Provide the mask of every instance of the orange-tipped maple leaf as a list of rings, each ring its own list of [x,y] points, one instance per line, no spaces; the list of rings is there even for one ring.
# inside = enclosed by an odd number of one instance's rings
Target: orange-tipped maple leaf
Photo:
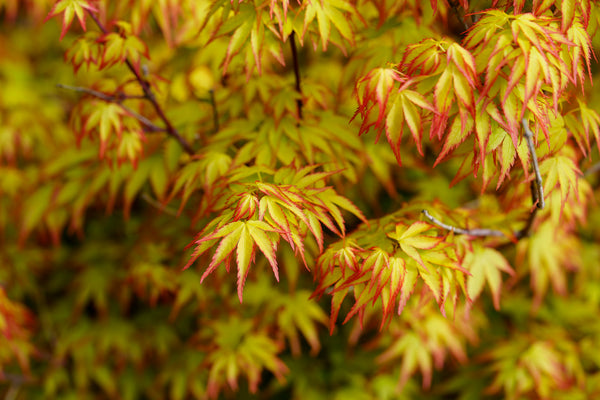
[[[51,18],[59,14],[63,13],[63,17],[62,28],[60,38],[62,40],[69,28],[73,20],[74,16],[76,16],[83,30],[86,30],[85,12],[97,12],[98,10],[93,6],[91,1],[81,0],[59,0],[53,7],[46,18],[46,21]]]

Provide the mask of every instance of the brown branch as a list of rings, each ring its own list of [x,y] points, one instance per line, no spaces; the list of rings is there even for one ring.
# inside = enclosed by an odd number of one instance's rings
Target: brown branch
[[[130,115],[136,119],[146,127],[151,132],[163,132],[166,130],[158,126],[147,118],[121,103],[123,99],[133,98],[131,97],[119,95],[113,96],[89,88],[73,86],[61,84],[57,84],[56,86],[63,89],[85,93],[93,96],[105,101],[117,104]]]
[[[295,40],[295,33],[296,32],[292,31],[288,38],[290,42],[293,64],[295,79],[295,88],[297,93],[299,94],[300,98],[296,100],[298,116],[299,120],[303,118],[302,110],[303,104],[302,99],[301,80],[299,66],[298,53]]]
[[[446,230],[459,234],[482,237],[494,236],[495,237],[507,237],[504,233],[498,230],[481,228],[465,229],[446,224],[432,216],[425,208],[421,211],[429,221],[438,226]]]
[[[139,72],[131,62],[129,59],[125,59],[125,63],[129,69],[134,75],[144,93],[144,97],[152,104],[157,114],[164,124],[165,126],[165,132],[177,140],[185,151],[190,155],[194,155],[195,153],[191,146],[180,134],[167,117],[162,108],[158,103],[148,81],[141,76]],[[104,26],[92,12],[88,10],[88,13],[103,34],[107,34],[108,32]]]

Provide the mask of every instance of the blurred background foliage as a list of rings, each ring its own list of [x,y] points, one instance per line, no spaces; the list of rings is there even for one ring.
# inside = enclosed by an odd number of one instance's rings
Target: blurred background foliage
[[[5,399],[186,399],[190,398],[339,399],[585,399],[600,398],[600,268],[600,209],[591,206],[573,244],[556,243],[551,235],[540,246],[554,258],[571,264],[575,269],[564,276],[564,292],[552,291],[535,305],[524,264],[513,264],[517,275],[506,282],[499,311],[488,290],[467,313],[461,304],[453,317],[443,318],[435,305],[412,297],[408,306],[381,330],[377,311],[365,311],[362,326],[358,319],[342,324],[352,305],[345,301],[332,336],[328,330],[329,299],[309,299],[315,288],[312,276],[289,248],[281,246],[278,255],[282,278],[276,285],[266,261],[258,259],[244,291],[244,302],[239,304],[233,279],[221,268],[200,285],[201,267],[181,271],[190,252],[183,251],[204,221],[196,221],[196,208],[208,207],[195,192],[182,215],[176,216],[178,204],[163,206],[174,169],[184,155],[176,143],[148,135],[138,165],[116,162],[131,155],[109,145],[110,160],[98,158],[98,142],[82,137],[82,122],[70,117],[78,109],[80,94],[58,88],[56,84],[88,86],[101,78],[104,89],[131,83],[122,65],[102,72],[83,66],[76,75],[65,60],[81,33],[76,27],[61,40],[59,18],[43,23],[53,1],[0,1],[0,323],[0,396]],[[206,87],[219,87],[214,93],[228,119],[249,112],[261,96],[270,99],[293,81],[291,70],[283,69],[278,77],[225,76],[228,86],[216,79],[228,38],[211,42],[209,51],[197,51],[205,43],[181,38],[179,46],[171,46],[159,29],[164,22],[154,9],[151,24],[142,35],[151,52],[152,72],[168,78],[154,82],[170,114],[186,137],[209,136],[214,128]],[[448,188],[462,160],[454,160],[435,170],[407,151],[400,171],[387,144],[351,138],[343,146],[362,148],[360,156],[340,159],[336,169],[347,169],[336,185],[371,217],[384,215],[409,199],[428,201],[441,197],[450,209],[480,197],[478,185],[465,181]],[[379,38],[380,48],[356,47],[349,58],[333,45],[324,53],[301,49],[307,99],[317,92],[337,115],[352,116],[356,104],[352,100],[355,78],[394,58],[394,49],[432,35],[439,21],[425,11],[419,26],[410,13],[398,13],[379,28],[370,27],[361,33],[367,38]],[[236,89],[262,79],[269,81],[253,92],[235,95]],[[282,109],[295,107],[293,90],[281,93]],[[317,244],[306,242],[308,264],[314,265]],[[596,89],[589,86],[589,108],[599,109]],[[509,259],[523,260],[519,246],[504,251]],[[586,176],[598,200],[598,173]],[[233,72],[245,61],[235,58],[229,68]],[[592,150],[588,166],[598,160],[597,149]],[[364,167],[364,156],[371,155],[369,168]],[[448,19],[448,9],[441,9],[441,19]]]

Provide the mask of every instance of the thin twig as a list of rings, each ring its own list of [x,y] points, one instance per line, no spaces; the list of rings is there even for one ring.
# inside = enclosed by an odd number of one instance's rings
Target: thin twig
[[[454,1],[452,1],[451,0],[450,5],[457,18],[464,26],[467,31],[470,27],[467,23],[464,17],[465,16],[461,16],[459,10],[459,6],[458,2]]]
[[[438,226],[442,228],[453,232],[459,234],[474,236],[483,237],[493,236],[498,237],[507,237],[504,233],[500,231],[492,229],[481,229],[483,228],[466,229],[460,228],[446,224],[442,222],[434,217],[425,209],[423,209],[422,212],[429,221]]]
[[[16,385],[11,385],[5,394],[4,400],[16,400],[18,397],[21,386],[20,385],[14,386]]]
[[[296,100],[298,116],[299,120],[303,118],[302,110],[303,104],[302,99],[301,80],[299,66],[298,53],[295,40],[295,33],[293,30],[289,36],[290,45],[292,54],[293,65],[295,77],[295,88],[300,97],[300,98]]]
[[[108,102],[114,103],[119,105],[124,110],[129,114],[140,122],[151,132],[163,132],[166,130],[158,126],[151,121],[147,118],[128,107],[120,102],[124,99],[129,97],[119,95],[115,96],[111,96],[104,93],[89,88],[73,86],[61,84],[57,84],[56,86],[63,89],[79,92],[85,93],[93,96]]]
[[[35,379],[31,377],[23,375],[12,373],[4,373],[0,378],[0,382],[7,382],[11,384],[11,386],[21,386],[30,383],[35,382]]]
[[[524,228],[517,232],[515,234],[516,239],[521,239],[529,236],[530,234],[531,229],[537,213],[539,209],[538,208],[534,208],[529,215],[528,219]]]
[[[213,117],[214,129],[217,133],[220,129],[219,124],[218,113],[215,96],[214,95],[214,90],[210,89],[212,90],[209,90],[209,99],[212,109],[213,113]]]
[[[17,386],[11,385],[6,392],[6,394],[4,396],[4,400],[15,400],[17,399],[19,395],[19,391],[21,388],[21,386]]]
[[[134,75],[144,93],[145,97],[153,106],[157,114],[165,125],[166,129],[165,128],[166,133],[177,140],[185,151],[190,155],[194,155],[195,153],[190,144],[184,139],[166,116],[162,108],[158,103],[148,81],[141,76],[139,72],[131,62],[129,59],[125,59],[125,63],[129,69]],[[104,26],[92,12],[88,10],[88,13],[103,34],[107,34],[108,32]]]
[[[522,120],[524,131],[524,135],[527,142],[529,152],[531,156],[532,160],[533,167],[535,174],[535,200],[534,204],[536,205],[538,209],[543,209],[545,206],[543,186],[543,183],[540,171],[533,141],[533,134],[529,127],[528,122],[524,117]]]
[[[150,196],[149,194],[145,193],[143,193],[141,197],[144,200],[151,205],[156,208],[165,213],[173,216],[177,216],[177,211],[170,208],[164,205]]]
[[[587,177],[592,175],[599,171],[600,171],[600,162],[598,162],[594,164],[584,172],[584,176]]]

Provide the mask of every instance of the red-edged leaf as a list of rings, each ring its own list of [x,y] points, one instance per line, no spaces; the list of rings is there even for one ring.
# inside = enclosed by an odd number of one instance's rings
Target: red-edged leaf
[[[238,221],[228,224],[226,231],[230,232],[224,236],[219,245],[207,269],[203,274],[201,278],[201,282],[223,262],[229,257],[238,244],[239,239],[245,227],[243,222]]]
[[[574,0],[562,0],[561,9],[562,16],[561,21],[561,29],[565,32],[571,26],[573,22],[575,17],[575,13],[576,3]]]
[[[271,265],[273,272],[277,281],[279,281],[279,275],[276,256],[277,246],[277,242],[270,239],[268,234],[265,232],[270,232],[274,229],[264,222],[260,221],[247,221],[247,227],[252,238]]]
[[[46,21],[55,16],[63,12],[63,20],[60,38],[62,40],[69,28],[75,15],[78,19],[81,26],[84,31],[86,30],[85,14],[86,10],[92,12],[97,12],[98,10],[92,6],[90,1],[82,0],[59,0],[53,7],[46,18]]]
[[[441,114],[446,114],[448,111],[452,102],[453,97],[451,93],[452,80],[453,76],[451,70],[448,68],[444,70],[444,71],[439,78],[434,90],[434,104],[437,111]]]
[[[254,250],[254,243],[247,225],[245,223],[242,227],[237,245],[237,265],[238,269],[237,276],[238,277],[237,288],[238,297],[241,303],[243,299],[243,287],[249,270],[251,259],[253,258]]]
[[[417,269],[413,263],[407,262],[405,265],[405,269],[401,287],[400,290],[398,302],[398,315],[402,312],[416,285],[417,278],[419,274]]]

